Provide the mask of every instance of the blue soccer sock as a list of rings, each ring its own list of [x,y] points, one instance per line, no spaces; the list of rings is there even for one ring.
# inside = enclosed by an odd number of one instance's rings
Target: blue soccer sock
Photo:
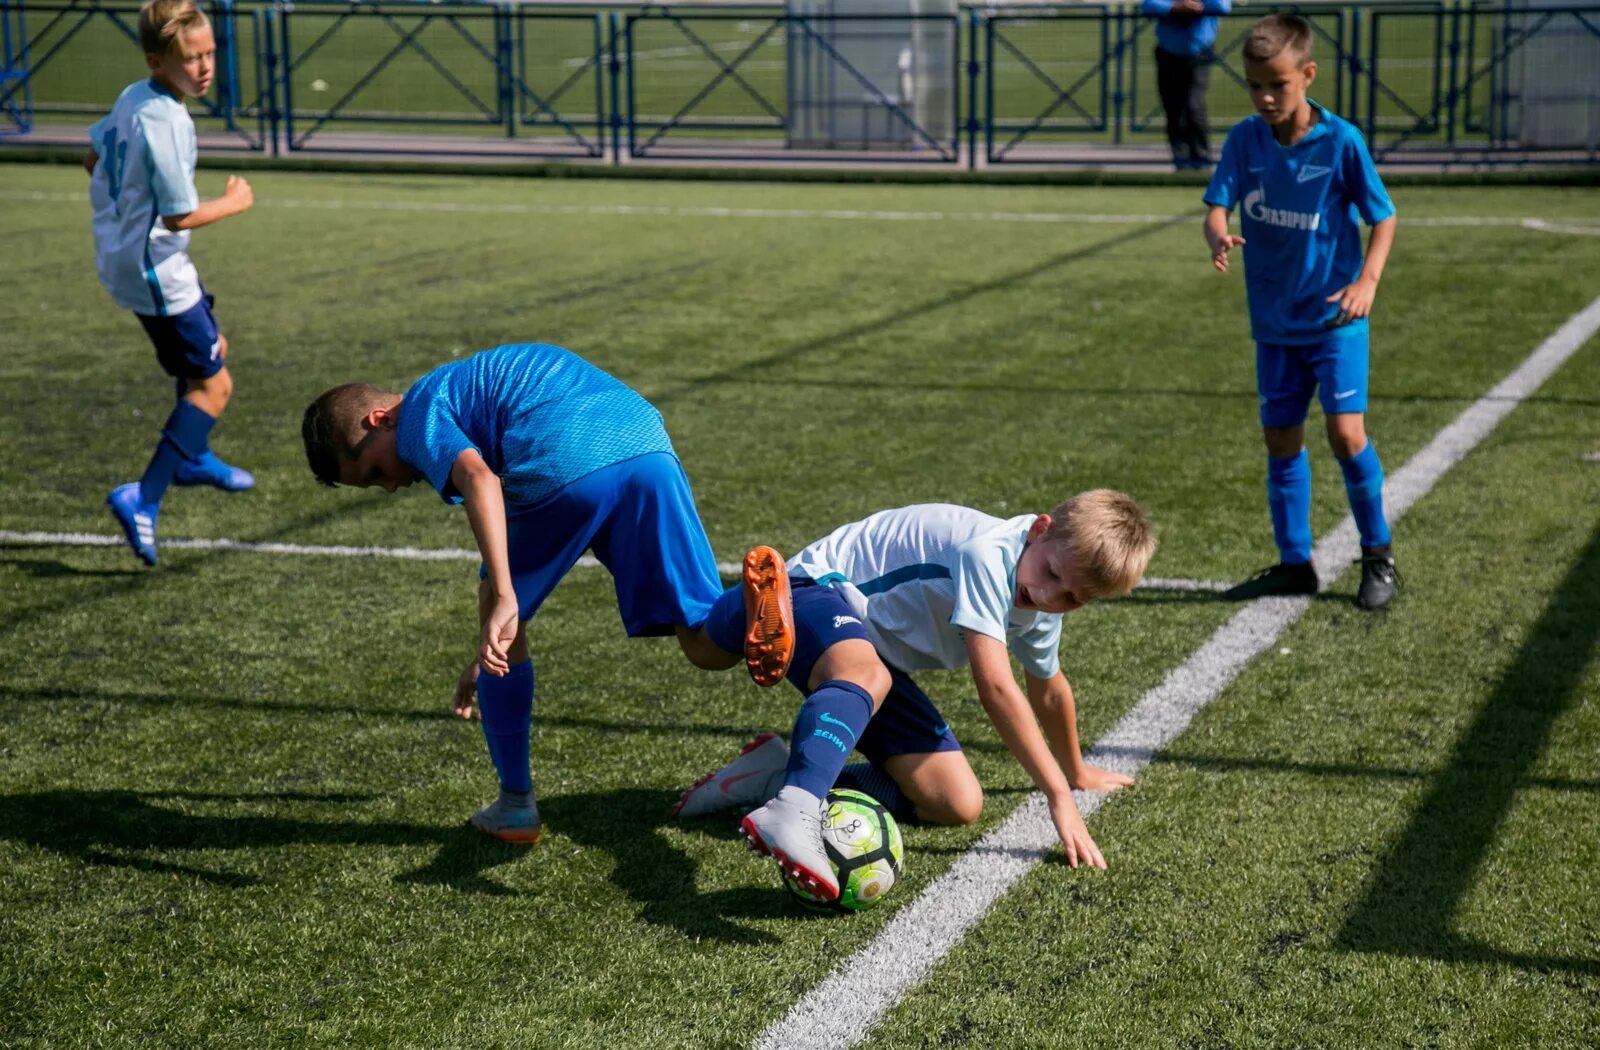
[[[161,438],[140,482],[141,500],[147,503],[159,503],[180,466],[186,461],[195,459],[204,454],[208,446],[208,437],[216,419],[186,400],[179,400],[163,427]]]
[[[1285,564],[1304,564],[1310,562],[1312,542],[1310,522],[1311,476],[1307,451],[1303,448],[1297,455],[1286,457],[1268,457],[1267,489],[1275,540],[1280,553],[1280,561]]]
[[[507,674],[499,678],[480,672],[476,685],[483,733],[503,791],[510,793],[527,793],[532,791],[530,749],[531,717],[535,679],[531,659],[510,666]]]
[[[713,643],[726,652],[740,654],[744,652],[744,637],[747,627],[742,587],[737,585],[726,590],[714,602],[703,627],[707,636]]]
[[[835,783],[836,788],[852,789],[860,791],[876,799],[898,820],[909,820],[915,816],[915,807],[887,771],[872,763],[853,763],[844,767]]]
[[[873,713],[872,697],[866,690],[853,683],[835,679],[823,682],[805,701],[795,719],[791,740],[791,751],[785,778],[785,786],[798,786],[820,798],[833,786]]]
[[[1389,545],[1391,541],[1390,531],[1384,514],[1382,492],[1384,475],[1380,460],[1370,439],[1361,452],[1351,458],[1338,460],[1344,475],[1348,501],[1361,538],[1362,548],[1377,548]]]

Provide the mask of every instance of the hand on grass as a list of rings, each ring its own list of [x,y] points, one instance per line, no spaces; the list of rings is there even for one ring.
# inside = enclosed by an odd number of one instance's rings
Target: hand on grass
[[[1084,866],[1105,869],[1107,865],[1099,849],[1088,832],[1084,822],[1069,793],[1050,801],[1050,809],[1052,820],[1063,844],[1069,865],[1074,868]]]
[[[1074,789],[1087,791],[1110,792],[1134,784],[1133,778],[1113,771],[1085,764],[1075,775],[1069,773],[1069,782]]]
[[[497,598],[488,616],[483,621],[478,659],[483,670],[497,677],[505,675],[509,669],[507,654],[516,637],[519,620],[519,608],[515,595],[503,595]]]
[[[452,704],[455,715],[461,719],[470,721],[475,715],[476,683],[480,667],[478,660],[474,657],[460,675],[454,689]]]
[[[1328,296],[1326,301],[1338,303],[1339,313],[1330,324],[1337,326],[1346,324],[1369,315],[1376,293],[1377,281],[1365,278],[1358,278],[1355,282]]]

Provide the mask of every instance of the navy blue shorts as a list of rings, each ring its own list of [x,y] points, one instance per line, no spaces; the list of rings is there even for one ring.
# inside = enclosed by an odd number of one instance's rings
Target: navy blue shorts
[[[675,455],[654,452],[594,471],[535,504],[506,505],[508,558],[521,617],[528,620],[588,548],[613,576],[620,614],[628,636],[671,635],[677,626],[694,627],[704,623],[723,586],[686,477]]]
[[[886,663],[891,677],[890,691],[856,744],[856,750],[876,765],[896,755],[960,750],[960,744],[933,702],[908,674]],[[828,647],[848,639],[871,640],[864,626],[841,594],[802,575],[791,577],[797,645],[786,678],[804,694],[810,695],[809,682],[814,666]]]
[[[220,351],[220,335],[212,310],[214,296],[203,293],[200,302],[179,314],[168,316],[136,314],[155,347],[160,365],[170,375],[179,379],[207,379],[225,367]]]

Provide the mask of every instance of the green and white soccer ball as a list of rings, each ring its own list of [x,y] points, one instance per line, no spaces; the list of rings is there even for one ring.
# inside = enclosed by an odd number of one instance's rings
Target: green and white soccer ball
[[[893,887],[902,872],[904,851],[901,835],[895,820],[886,808],[874,798],[856,790],[836,789],[829,792],[823,826],[824,846],[838,879],[842,894],[836,901],[822,902],[806,894],[785,874],[784,882],[791,895],[808,908],[821,911],[858,911],[872,906]]]

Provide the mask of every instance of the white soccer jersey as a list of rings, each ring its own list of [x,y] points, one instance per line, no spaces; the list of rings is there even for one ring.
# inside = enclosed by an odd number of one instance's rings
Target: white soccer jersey
[[[90,192],[99,279],[118,305],[144,315],[176,315],[196,305],[202,295],[197,272],[186,252],[190,231],[169,231],[159,218],[193,211],[199,204],[193,181],[197,152],[194,124],[182,102],[146,79],[125,88],[111,112],[89,129],[91,145],[100,158],[92,175]]]
[[[1044,680],[1058,672],[1061,615],[1017,608],[1015,572],[1036,514],[1000,519],[969,508],[945,504],[924,504],[880,512],[840,528],[794,555],[788,566],[838,590],[860,616],[878,652],[889,663],[905,671],[959,668],[968,663],[962,631],[974,631],[1005,643],[1028,674]]]

